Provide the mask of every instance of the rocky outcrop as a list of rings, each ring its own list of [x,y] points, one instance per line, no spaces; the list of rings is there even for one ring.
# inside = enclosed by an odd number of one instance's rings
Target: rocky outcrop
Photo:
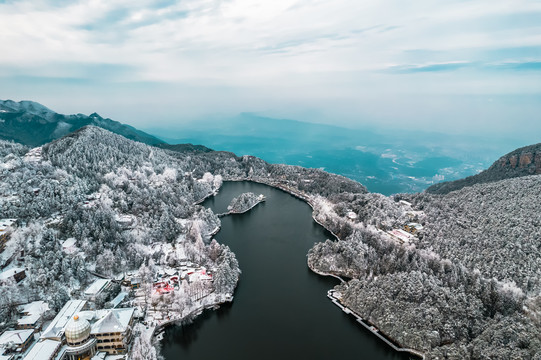
[[[530,151],[526,151],[519,153],[512,153],[512,155],[506,155],[501,158],[498,162],[500,164],[500,168],[507,172],[514,170],[518,170],[518,176],[537,174],[541,174],[541,149],[536,152]],[[527,174],[522,171],[520,170],[526,170]]]
[[[446,194],[452,191],[458,190],[464,187],[474,185],[480,183],[485,183],[524,176],[541,174],[541,143],[517,149],[503,156],[498,160],[488,169],[479,174],[455,181],[436,184],[428,188],[425,192],[439,194]]]

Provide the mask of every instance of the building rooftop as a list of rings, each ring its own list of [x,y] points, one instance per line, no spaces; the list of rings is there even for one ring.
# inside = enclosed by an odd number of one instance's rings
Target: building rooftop
[[[109,333],[122,332],[126,331],[133,316],[135,308],[126,308],[124,309],[102,310],[102,314],[97,314],[100,318],[97,322],[93,324],[91,334],[105,333]],[[103,311],[107,311],[104,315]],[[96,312],[99,313],[100,311]]]
[[[86,304],[86,300],[69,300],[64,306],[53,320],[45,330],[41,336],[41,339],[54,338],[59,338],[62,336],[65,327],[70,319],[83,308]]]
[[[17,220],[18,219],[14,219],[2,218],[4,219],[0,219],[0,233],[7,230],[7,228],[11,227]]]
[[[87,296],[94,296],[100,293],[111,281],[110,279],[97,279],[86,289],[84,294]]]
[[[14,276],[14,275],[25,271],[25,269],[23,268],[15,267],[13,268],[7,269],[0,273],[0,281],[9,279],[9,278]]]
[[[49,340],[51,339],[46,339],[35,344],[30,350],[24,358],[24,360],[35,360],[50,359],[57,352],[61,345],[61,341]]]
[[[421,224],[413,222],[407,224],[408,227],[413,227],[417,229],[418,230],[422,230],[423,228],[423,226]]]
[[[129,294],[126,292],[120,292],[112,301],[111,299],[111,304],[113,308],[116,308],[125,298]]]
[[[49,310],[49,307],[47,303],[43,301],[35,301],[30,303],[18,306],[18,311],[21,313],[31,315],[36,314],[40,314],[40,315]]]
[[[77,241],[75,238],[69,238],[62,243],[63,248],[67,248],[75,246],[75,245]]]
[[[9,343],[12,342],[17,345],[21,345],[25,342],[33,335],[34,331],[33,329],[26,329],[24,330],[13,330],[5,331],[0,337],[0,348]]]
[[[22,317],[22,318],[17,321],[18,325],[31,325],[36,323],[41,318],[41,314],[35,313],[37,314],[34,314]]]

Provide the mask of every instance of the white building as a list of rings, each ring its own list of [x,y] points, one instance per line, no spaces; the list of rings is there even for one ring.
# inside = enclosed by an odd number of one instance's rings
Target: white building
[[[2,283],[12,281],[19,282],[26,277],[25,269],[23,268],[17,267],[13,267],[8,269],[7,269],[0,273],[0,283]]]
[[[18,307],[18,311],[24,316],[18,320],[17,325],[17,329],[38,329],[41,325],[41,321],[44,313],[49,310],[48,304],[43,301],[36,301]]]
[[[6,355],[13,354],[23,354],[28,348],[34,339],[33,335],[34,331],[31,329],[26,330],[15,330],[5,331],[0,337],[0,354]]]
[[[132,338],[132,330],[134,319],[135,308],[111,309],[92,311],[86,311],[82,310],[87,301],[75,300],[70,300],[62,309],[45,331],[41,337],[42,342],[46,340],[53,340],[61,343],[61,347],[57,351],[56,360],[68,360],[89,359],[101,351],[113,355],[126,353]]]
[[[58,352],[61,346],[61,342],[59,341],[51,340],[47,339],[39,342],[34,345],[27,354],[24,358],[24,360],[53,360]]]
[[[78,251],[78,247],[76,246],[77,240],[74,238],[69,238],[62,243],[62,248],[64,252],[68,254],[72,254]]]
[[[64,329],[69,321],[77,313],[83,310],[87,302],[84,300],[69,300],[64,306],[42,334],[40,338],[43,340],[46,339],[50,339],[54,340],[61,341],[64,334]]]
[[[84,294],[87,299],[93,301],[95,301],[96,297],[110,286],[112,280],[108,279],[97,279],[85,290]]]
[[[0,235],[1,235],[9,230],[14,226],[17,221],[17,219],[11,219],[7,218],[5,219],[0,219]]]
[[[413,237],[411,234],[401,229],[394,229],[390,231],[387,231],[387,234],[391,235],[394,238],[404,243],[408,243]]]

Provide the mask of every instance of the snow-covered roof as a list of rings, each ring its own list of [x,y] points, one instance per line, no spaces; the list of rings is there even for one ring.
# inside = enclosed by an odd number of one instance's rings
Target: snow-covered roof
[[[0,348],[7,344],[11,342],[17,345],[20,345],[24,343],[33,335],[34,331],[33,329],[28,329],[24,330],[15,330],[5,331],[0,337]]]
[[[28,314],[17,321],[19,325],[32,325],[39,321],[41,317],[49,308],[48,304],[43,301],[36,301],[31,303],[26,304],[18,306],[18,311],[23,314]]]
[[[8,228],[12,226],[17,220],[18,219],[12,219],[7,218],[3,219],[0,219],[0,232],[6,231],[7,229]]]
[[[0,281],[10,279],[8,278],[12,277],[17,274],[25,271],[25,269],[23,268],[15,267],[2,271],[4,272],[0,273]]]
[[[47,339],[35,344],[27,354],[24,358],[24,360],[48,360],[52,359],[60,347],[62,342],[53,340]]]
[[[111,281],[110,279],[97,279],[86,289],[84,294],[87,296],[94,296],[100,293]]]
[[[172,268],[168,268],[166,269],[165,270],[165,274],[169,275],[170,276],[176,275],[177,274],[177,270]]]
[[[411,223],[407,223],[408,227],[413,227],[417,229],[418,230],[422,230],[423,228],[423,226],[422,225],[418,223],[413,223],[413,222]]]
[[[47,303],[43,301],[35,301],[30,303],[18,306],[18,311],[21,313],[30,315],[35,314],[40,314],[40,315],[49,310],[49,307]]]
[[[409,202],[404,200],[400,200],[399,203],[404,205],[412,207],[411,206],[413,205]]]
[[[75,245],[77,241],[75,238],[69,238],[63,242],[62,247],[65,248],[69,248],[75,246]]]
[[[36,323],[41,317],[41,315],[39,314],[34,314],[26,316],[25,316],[20,319],[17,321],[18,325],[31,325]]]
[[[111,304],[113,308],[116,308],[125,298],[128,294],[127,292],[120,292],[112,301],[111,299]]]
[[[64,306],[53,320],[45,330],[41,336],[41,339],[54,338],[60,338],[68,321],[86,305],[86,300],[69,300]]]
[[[401,229],[394,229],[392,230],[387,233],[394,237],[404,242],[409,242],[409,241],[412,237],[413,236],[409,233]]]
[[[127,308],[123,309],[116,309],[110,310],[99,320],[93,324],[91,332],[92,334],[109,333],[115,333],[122,332],[126,331],[130,322],[133,317],[135,308]]]

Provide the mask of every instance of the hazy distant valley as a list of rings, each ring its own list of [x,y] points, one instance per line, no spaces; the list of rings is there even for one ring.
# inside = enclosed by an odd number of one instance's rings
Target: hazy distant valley
[[[238,155],[254,155],[272,163],[281,163],[321,169],[348,177],[360,182],[373,192],[377,192],[387,195],[404,192],[418,192],[437,182],[454,180],[475,174],[486,168],[501,155],[525,144],[513,139],[494,140],[480,137],[468,137],[425,132],[421,129],[413,129],[406,131],[395,129],[349,129],[336,126],[308,123],[297,121],[265,118],[249,114],[242,114],[234,118],[187,123],[178,128],[165,129],[149,128],[144,130],[170,143],[185,143],[202,144],[215,150],[230,151]]]

